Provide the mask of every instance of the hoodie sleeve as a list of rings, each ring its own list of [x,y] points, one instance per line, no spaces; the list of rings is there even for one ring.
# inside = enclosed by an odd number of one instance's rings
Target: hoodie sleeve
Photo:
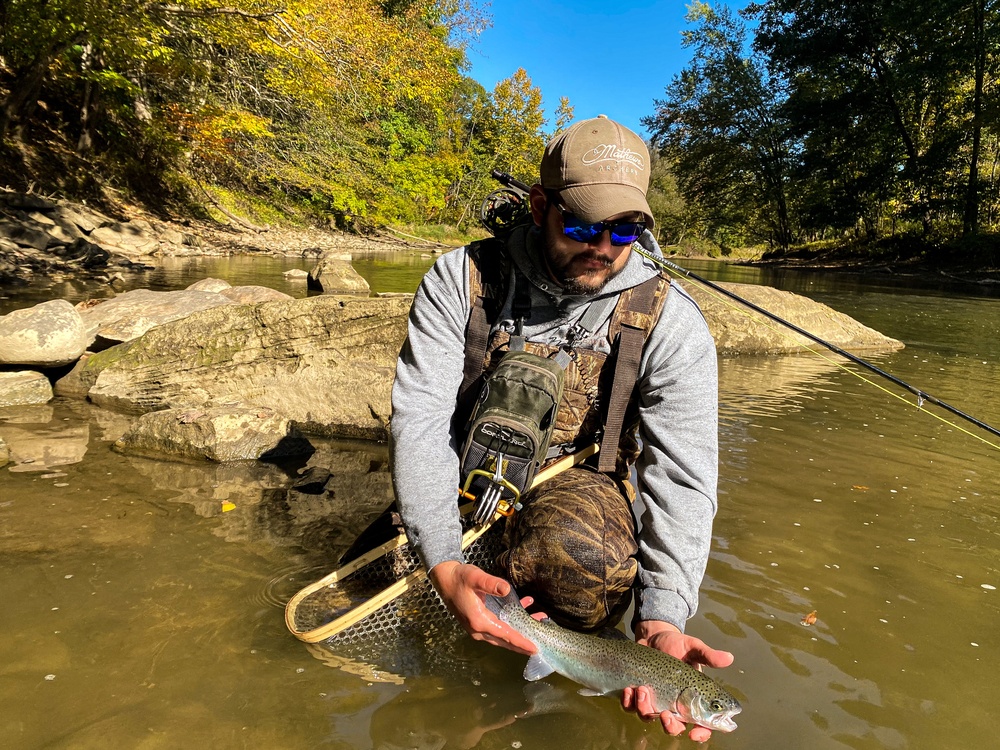
[[[455,409],[458,390],[463,378],[465,330],[469,314],[468,257],[464,249],[447,253],[439,259],[424,277],[415,295],[408,322],[408,335],[399,355],[392,392],[391,443],[392,479],[402,518],[410,539],[428,570],[444,560],[463,560],[457,497],[459,477],[459,449],[451,435],[451,422]]]
[[[640,429],[643,451],[636,465],[641,510],[639,544],[641,582],[638,607],[640,619],[668,621],[683,630],[686,620],[693,616],[698,606],[698,592],[707,564],[712,533],[712,523],[717,507],[718,449],[717,362],[714,340],[696,303],[674,283],[661,316],[646,345],[639,375]]]

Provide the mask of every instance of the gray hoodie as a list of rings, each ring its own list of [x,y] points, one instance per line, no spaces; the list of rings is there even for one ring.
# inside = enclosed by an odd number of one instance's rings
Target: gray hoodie
[[[645,345],[637,381],[640,404],[640,438],[644,447],[637,462],[635,478],[641,507],[639,542],[639,613],[642,620],[663,620],[681,628],[697,609],[699,587],[707,564],[715,511],[718,464],[717,423],[717,366],[714,342],[695,302],[674,282],[660,318]],[[391,445],[394,487],[406,529],[428,570],[444,560],[463,560],[457,500],[461,435],[452,434],[452,419],[463,374],[465,331],[470,314],[469,261],[465,247],[443,255],[425,275],[415,296],[409,319],[408,336],[399,356],[392,394]],[[531,282],[531,316],[523,328],[527,340],[559,346],[590,303],[639,284],[658,273],[654,264],[633,252],[624,269],[595,296],[568,296],[542,269],[540,232],[536,228],[516,231],[507,244],[516,269]],[[607,351],[607,318],[593,336],[575,345]],[[639,241],[653,255],[661,254],[649,231]],[[509,295],[497,327],[511,328]]]

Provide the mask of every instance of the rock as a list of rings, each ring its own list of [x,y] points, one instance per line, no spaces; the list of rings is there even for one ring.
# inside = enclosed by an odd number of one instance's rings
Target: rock
[[[110,259],[111,255],[106,249],[82,237],[80,237],[70,243],[65,249],[64,254],[67,258],[81,261],[83,266],[87,268],[99,267],[106,265]]]
[[[29,365],[44,367],[62,366],[75,362],[94,339],[94,329],[88,326],[81,315],[73,305],[64,300],[52,300],[26,309],[16,310],[0,318],[0,364]]]
[[[85,352],[74,365],[71,370],[57,379],[53,385],[53,391],[55,395],[79,398],[85,398],[96,380],[96,375],[87,378],[85,365],[92,353]]]
[[[699,304],[721,355],[785,354],[805,351],[807,346],[814,348],[822,346],[710,289],[691,283],[683,283],[684,287]],[[847,351],[874,350],[890,351],[903,348],[903,343],[890,338],[827,306],[800,295],[764,286],[724,282],[717,285]]]
[[[229,402],[268,407],[294,421],[304,433],[386,441],[390,408],[390,392],[397,354],[404,338],[411,298],[336,298],[324,295],[310,298],[206,310],[150,330],[139,339],[90,356],[81,377],[97,377],[88,398],[99,405],[134,412]]]
[[[290,269],[283,272],[283,276],[288,279],[308,279],[309,273],[302,269]]]
[[[161,242],[163,242],[175,245],[185,245],[185,235],[179,231],[171,228],[164,228],[159,232],[158,237]]]
[[[194,290],[184,290],[172,292],[155,292],[143,289],[126,292],[82,312],[82,317],[87,325],[96,329],[97,337],[93,347],[100,349],[134,339],[156,326],[186,317],[196,312],[215,307],[234,304],[232,300],[214,292]]]
[[[30,193],[21,193],[0,191],[0,202],[13,209],[32,210],[47,210],[55,208],[57,204],[49,200]]]
[[[64,205],[59,205],[49,215],[56,223],[66,229],[68,224],[74,226],[84,233],[89,234],[100,226],[110,223],[110,218],[80,209],[76,210]]]
[[[38,250],[44,250],[51,244],[55,244],[56,240],[44,231],[32,226],[7,220],[0,220],[0,238],[4,238],[21,247],[29,247]]]
[[[51,400],[53,396],[52,389],[48,379],[41,373],[34,371],[9,371],[0,373],[0,407],[19,406],[34,404],[44,404]]]
[[[147,222],[143,221],[130,222],[114,224],[97,228],[90,233],[90,240],[104,246],[109,245],[130,256],[141,256],[153,254],[159,247],[159,241],[148,234],[153,230]]]
[[[368,294],[370,290],[368,283],[350,264],[350,253],[340,252],[329,252],[322,256],[308,276],[309,287],[320,290],[326,294],[348,293],[353,294]]]
[[[216,407],[203,409],[197,407],[170,409],[143,414],[135,423],[114,445],[115,450],[124,453],[146,455],[161,455],[212,460],[219,462],[258,459],[264,460],[311,454],[314,450],[308,440],[304,439],[286,418],[267,408]]]
[[[219,292],[231,288],[231,284],[223,280],[215,278],[205,278],[193,283],[186,288],[190,290],[194,290],[212,292]]]
[[[244,286],[232,287],[219,293],[239,304],[255,304],[263,302],[282,300],[290,300],[294,297],[283,292],[263,286],[248,285]]]
[[[8,463],[9,459],[9,449],[1,436],[0,439],[0,467],[4,466]]]

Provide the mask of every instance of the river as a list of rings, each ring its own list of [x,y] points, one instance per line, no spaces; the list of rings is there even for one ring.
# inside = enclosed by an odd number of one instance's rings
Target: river
[[[527,686],[520,676],[524,658],[469,641],[448,655],[461,669],[398,677],[359,665],[347,668],[321,648],[302,645],[285,630],[281,606],[295,591],[328,572],[357,531],[389,497],[386,449],[379,445],[321,442],[311,465],[334,467],[324,495],[286,491],[299,466],[179,464],[118,455],[109,446],[129,419],[79,401],[58,399],[46,406],[0,413],[0,434],[23,460],[0,469],[0,748],[43,748],[670,748],[687,745],[622,712],[615,699],[583,698],[562,677]],[[1000,440],[916,399],[897,387],[823,352],[793,357],[728,359],[720,362],[720,505],[700,610],[687,630],[737,657],[732,668],[713,672],[745,705],[734,734],[712,736],[717,749],[995,747],[994,708],[1000,689]],[[1000,291],[913,280],[755,269],[692,261],[690,268],[710,278],[765,283],[808,295],[906,343],[899,352],[871,357],[880,367],[990,424],[1000,425]],[[308,292],[279,274],[308,260],[207,258],[167,261],[136,284],[173,289],[205,276],[270,285],[301,297]],[[401,254],[357,259],[356,266],[377,291],[411,291],[433,257]],[[103,290],[63,282],[0,293],[0,313],[58,295],[77,301]]]

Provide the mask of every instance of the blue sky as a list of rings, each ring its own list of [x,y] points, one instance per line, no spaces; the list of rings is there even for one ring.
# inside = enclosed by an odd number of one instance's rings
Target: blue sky
[[[494,0],[489,10],[494,21],[468,52],[472,77],[489,90],[523,66],[534,84],[541,89],[549,130],[554,126],[554,112],[561,96],[569,96],[577,120],[603,113],[647,138],[648,132],[640,124],[640,118],[654,113],[654,99],[662,99],[665,87],[689,60],[689,52],[680,46],[687,4],[681,0],[572,0]],[[745,2],[732,2],[729,7],[741,7]]]

